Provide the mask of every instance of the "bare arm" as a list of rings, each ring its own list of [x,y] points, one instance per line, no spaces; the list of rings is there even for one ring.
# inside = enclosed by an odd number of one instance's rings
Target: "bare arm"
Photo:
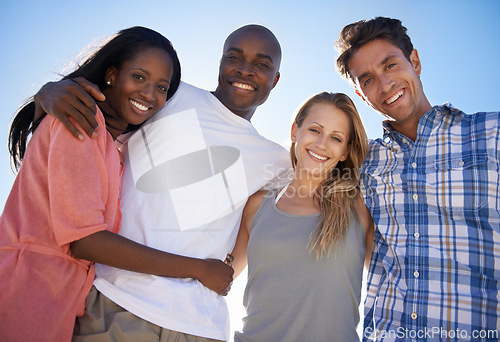
[[[366,247],[365,266],[368,270],[369,267],[371,255],[374,236],[374,222],[369,211],[364,202],[362,196],[359,196],[356,200],[356,208],[365,230],[365,241]]]
[[[111,232],[107,231],[101,231],[71,243],[71,249],[75,257],[131,271],[142,273],[175,278],[193,278],[199,280],[203,285],[221,295],[228,295],[226,291],[233,279],[233,269],[220,260],[214,259],[198,259],[176,255],[148,247]]]
[[[71,117],[78,123],[89,137],[95,138],[95,130],[98,125],[95,119],[96,107],[96,101],[104,101],[105,97],[96,85],[83,78],[79,77],[74,79],[66,79],[56,82],[50,82],[44,85],[34,97],[36,107],[35,116],[35,120],[47,114],[53,115],[71,132],[74,137],[83,140],[82,134],[69,119]]]
[[[231,254],[234,258],[232,265],[234,269],[235,273],[235,277],[239,276],[245,268],[247,264],[247,246],[249,238],[250,232],[250,227],[256,212],[262,202],[267,191],[258,191],[250,197],[244,209],[239,232],[237,238],[235,246]]]

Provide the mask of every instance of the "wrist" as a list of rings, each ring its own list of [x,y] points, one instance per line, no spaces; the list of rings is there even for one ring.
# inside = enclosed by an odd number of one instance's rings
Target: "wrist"
[[[207,272],[207,264],[206,260],[202,259],[192,258],[191,261],[191,265],[189,268],[191,274],[190,277],[199,281],[201,281],[201,280]]]
[[[34,95],[33,99],[35,106],[35,111],[33,120],[35,121],[43,117],[46,113],[42,106],[40,102],[40,98],[38,93]]]

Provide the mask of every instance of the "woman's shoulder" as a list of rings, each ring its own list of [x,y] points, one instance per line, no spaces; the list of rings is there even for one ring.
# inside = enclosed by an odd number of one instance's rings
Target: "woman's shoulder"
[[[46,115],[42,121],[43,124],[53,129],[60,130],[72,136],[72,135],[68,129],[66,129],[62,122],[58,119],[51,115]],[[102,112],[98,106],[96,106],[96,111],[95,118],[97,122],[99,127],[97,130],[97,134],[106,134],[105,120]],[[71,117],[67,117],[82,133],[83,130],[79,123]],[[86,137],[86,134],[83,134],[84,138]]]
[[[264,190],[260,190],[255,193],[249,197],[247,202],[244,208],[243,215],[243,220],[248,220],[251,222],[257,211],[264,199],[268,194],[268,191]],[[270,190],[269,193],[271,192]]]
[[[104,116],[101,110],[97,105],[96,108],[96,113],[95,118],[99,126],[99,130],[103,130],[106,131],[106,124]]]
[[[84,134],[83,135],[83,140],[79,140],[73,136],[71,132],[57,119],[51,116],[47,116],[43,121],[47,121],[46,128],[50,131],[42,134],[45,135],[44,139],[48,139],[50,141],[50,145],[61,151],[74,152],[75,155],[81,155],[87,152],[93,152],[101,154],[106,153],[110,146],[114,146],[113,139],[109,132],[107,131],[104,117],[98,106],[97,108],[95,118],[98,124],[97,134],[95,138],[91,138]],[[83,130],[79,124],[71,118],[70,119],[81,132],[83,132]],[[70,155],[73,153],[67,153]]]
[[[255,212],[258,208],[266,196],[267,196],[272,193],[272,191],[262,190],[260,190],[255,193],[249,197],[249,198],[246,205],[245,210],[249,209]]]

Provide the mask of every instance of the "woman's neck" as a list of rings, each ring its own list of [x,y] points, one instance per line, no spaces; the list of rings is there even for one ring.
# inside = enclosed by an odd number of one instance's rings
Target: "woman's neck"
[[[281,197],[277,204],[278,209],[284,212],[297,215],[307,215],[320,213],[321,210],[319,204],[316,191],[321,182],[317,180],[298,178],[296,173],[294,178],[287,188],[285,192]]]
[[[313,198],[317,192],[317,188],[321,185],[322,179],[314,177],[309,174],[304,174],[296,170],[294,177],[291,182],[289,186],[300,196],[309,197]]]
[[[125,131],[128,126],[128,124],[121,120],[114,110],[105,102],[99,102],[98,105],[102,112],[104,117],[107,131],[111,134],[114,140]]]

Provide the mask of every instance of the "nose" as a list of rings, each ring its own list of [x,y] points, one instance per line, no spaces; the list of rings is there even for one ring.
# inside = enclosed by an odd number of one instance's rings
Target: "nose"
[[[379,77],[379,84],[381,92],[384,93],[389,91],[394,87],[395,83],[395,82],[392,77],[384,75],[383,75]]]
[[[246,77],[246,76],[253,75],[254,73],[251,63],[243,61],[238,65],[237,70],[237,72]]]
[[[152,83],[147,82],[140,88],[139,93],[145,100],[147,100],[151,101],[155,99],[155,93],[156,95],[155,89],[155,85]]]
[[[326,149],[327,141],[327,139],[329,139],[328,135],[324,134],[321,134],[318,138],[316,142],[316,146],[318,149],[322,149],[322,150]]]

